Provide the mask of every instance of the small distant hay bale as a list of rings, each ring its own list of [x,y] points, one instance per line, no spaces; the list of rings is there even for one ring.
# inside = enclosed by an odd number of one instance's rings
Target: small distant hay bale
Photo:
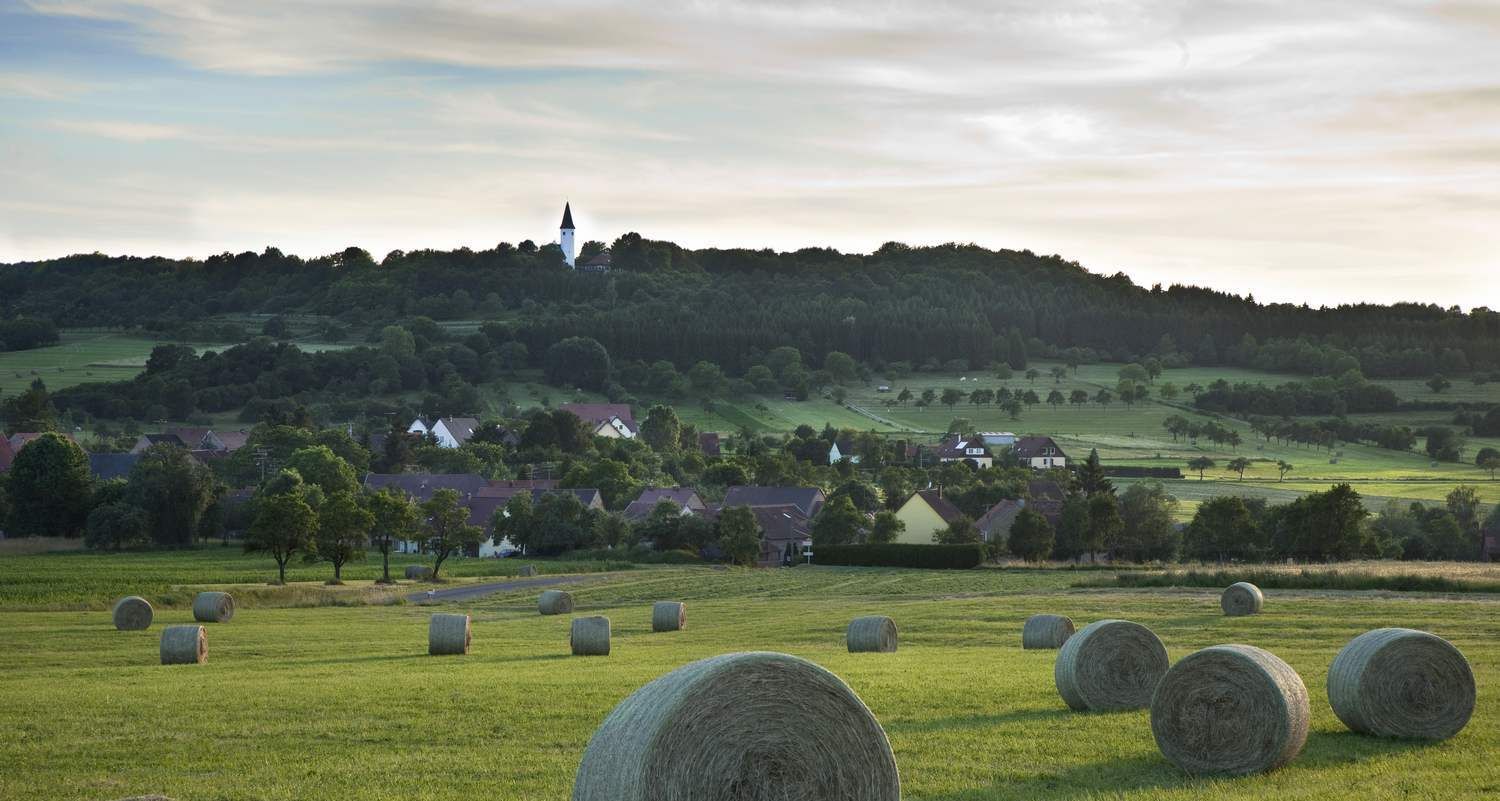
[[[538,604],[540,615],[549,615],[568,614],[572,612],[574,607],[574,601],[572,596],[569,592],[558,590],[545,590],[540,594]]]
[[[524,577],[533,577],[537,575],[537,570],[535,566],[529,564],[522,567],[519,572],[519,576]]]
[[[160,653],[161,663],[165,665],[178,664],[201,664],[207,661],[206,630],[202,625],[176,625],[163,628],[160,644]]]
[[[1146,627],[1129,621],[1109,619],[1095,622],[1076,632],[1061,647],[1054,668],[1055,683],[1060,695],[1070,708],[1079,711],[1114,711],[1139,709],[1148,706],[1158,681],[1166,672],[1170,664],[1167,652],[1160,639]]]
[[[203,622],[227,623],[233,618],[235,611],[235,602],[232,596],[225,592],[210,591],[198,593],[193,602],[193,614],[196,621]]]
[[[654,632],[670,632],[684,629],[686,624],[684,602],[660,601],[653,604],[652,621],[652,628]]]
[[[1306,742],[1310,717],[1309,695],[1300,676],[1285,661],[1262,649],[1246,645],[1220,645],[1202,649],[1177,662],[1162,679],[1151,702],[1151,728],[1160,751],[1170,761],[1189,774],[1244,775],[1272,770],[1283,766],[1298,755]]]
[[[1263,592],[1255,585],[1248,582],[1237,582],[1225,589],[1221,596],[1221,607],[1225,616],[1244,616],[1257,614],[1261,612],[1264,601]]]
[[[1330,663],[1327,686],[1330,703],[1337,717],[1355,732],[1379,736],[1439,740],[1454,736],[1467,725],[1476,704],[1476,686],[1472,669],[1463,654],[1448,641],[1431,633],[1401,628],[1383,628],[1367,632],[1351,640]]]
[[[898,650],[898,634],[896,625],[891,618],[884,616],[866,616],[854,619],[849,625],[846,636],[848,651],[852,653],[863,652],[889,653]]]
[[[429,578],[432,574],[432,569],[424,565],[407,565],[404,571],[405,579],[414,580]]]
[[[611,648],[611,631],[609,618],[604,616],[579,617],[572,620],[570,634],[570,645],[573,656],[609,656]]]
[[[120,631],[141,630],[149,628],[153,620],[154,610],[149,602],[138,596],[130,596],[119,599],[114,605],[112,611],[112,617],[115,627]]]
[[[883,728],[859,697],[834,674],[806,660],[785,654],[755,652],[726,654],[691,663],[650,682],[618,704],[591,738],[577,772],[572,801],[643,801],[668,798],[815,799],[822,801],[899,801],[900,783],[896,762]]]
[[[429,655],[463,655],[468,653],[472,639],[471,617],[466,614],[433,614],[430,619],[429,628]]]
[[[1022,649],[1057,649],[1062,647],[1075,631],[1075,625],[1071,618],[1066,616],[1046,614],[1038,614],[1027,618],[1023,626],[1022,639]]]

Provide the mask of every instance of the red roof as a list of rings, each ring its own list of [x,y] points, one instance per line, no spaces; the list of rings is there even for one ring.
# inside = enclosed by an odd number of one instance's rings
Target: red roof
[[[559,409],[571,412],[585,422],[596,426],[607,422],[617,417],[635,431],[637,427],[630,406],[626,404],[605,404],[567,403],[559,405]]]
[[[7,439],[0,437],[0,473],[9,469],[14,459],[14,453]]]

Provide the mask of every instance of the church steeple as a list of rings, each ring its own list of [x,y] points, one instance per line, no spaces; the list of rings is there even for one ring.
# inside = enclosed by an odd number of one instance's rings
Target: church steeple
[[[560,237],[559,242],[565,262],[572,269],[575,263],[574,248],[574,241],[575,227],[571,215],[570,203],[565,202],[565,208],[560,228]]]
[[[565,208],[560,229],[573,230],[575,227],[571,215],[570,204],[565,201]]]

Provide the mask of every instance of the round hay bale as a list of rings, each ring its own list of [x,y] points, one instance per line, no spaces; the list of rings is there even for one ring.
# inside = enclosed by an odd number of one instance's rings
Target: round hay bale
[[[195,621],[202,622],[226,623],[231,620],[235,612],[235,602],[232,596],[225,592],[210,591],[198,593],[193,602],[193,613]]]
[[[529,564],[522,567],[519,572],[519,576],[524,577],[533,577],[537,575],[537,570],[535,566]]]
[[[1151,703],[1151,728],[1160,751],[1170,761],[1189,774],[1217,774],[1240,775],[1274,770],[1298,756],[1306,741],[1310,716],[1309,696],[1301,677],[1285,661],[1262,649],[1245,645],[1219,645],[1199,650],[1176,663],[1160,681]]]
[[[414,580],[424,579],[430,577],[432,573],[432,569],[424,565],[407,565],[404,570],[405,579]]]
[[[1262,610],[1264,599],[1262,591],[1255,585],[1248,582],[1237,582],[1224,590],[1221,596],[1221,607],[1225,616],[1244,616],[1257,614]]]
[[[849,625],[846,636],[848,651],[852,653],[861,652],[891,653],[897,651],[898,641],[897,626],[891,618],[884,616],[867,616],[854,619]]]
[[[572,595],[566,591],[556,590],[545,590],[540,594],[538,604],[540,615],[547,615],[569,614],[573,611],[574,603]]]
[[[113,622],[117,630],[123,631],[148,629],[152,622],[154,611],[149,602],[138,596],[129,596],[119,599],[114,605],[112,611]]]
[[[1022,649],[1056,649],[1062,647],[1075,631],[1075,625],[1071,618],[1066,616],[1046,614],[1038,614],[1027,618],[1023,625],[1022,640]]]
[[[685,604],[680,602],[660,601],[653,604],[652,619],[652,632],[666,632],[682,630],[686,627]]]
[[[1055,683],[1060,695],[1070,708],[1079,711],[1113,711],[1139,709],[1148,706],[1157,683],[1170,665],[1167,651],[1159,638],[1145,626],[1127,621],[1110,619],[1095,622],[1076,632],[1061,647],[1054,668]]]
[[[160,644],[160,662],[165,665],[176,664],[199,664],[207,661],[206,630],[202,625],[176,625],[163,628]]]
[[[611,648],[611,631],[609,618],[602,616],[579,617],[572,620],[570,634],[570,645],[573,656],[608,656]]]
[[[1431,633],[1401,628],[1383,628],[1367,632],[1351,640],[1330,663],[1327,686],[1330,703],[1337,717],[1355,732],[1380,736],[1442,740],[1457,734],[1468,723],[1477,701],[1474,675],[1464,655],[1448,641]]]
[[[818,799],[822,801],[899,801],[900,781],[895,760],[883,728],[858,696],[834,674],[806,660],[776,652],[730,653],[691,663],[648,683],[618,705],[591,738],[576,775],[572,801],[645,801],[649,799]]]
[[[471,618],[466,614],[432,614],[429,624],[429,655],[463,655],[468,653],[472,639]]]

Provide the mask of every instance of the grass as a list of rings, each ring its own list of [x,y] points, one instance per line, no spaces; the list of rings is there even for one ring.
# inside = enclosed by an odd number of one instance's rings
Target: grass
[[[904,798],[922,801],[1025,799],[1383,799],[1480,797],[1500,792],[1491,764],[1500,744],[1500,711],[1483,692],[1500,678],[1500,619],[1495,598],[1272,593],[1265,615],[1227,619],[1217,609],[1217,590],[1065,589],[1069,571],[971,571],[952,573],[843,568],[754,571],[668,568],[622,573],[578,589],[579,613],[611,616],[615,645],[610,658],[568,658],[566,618],[536,616],[533,591],[495,596],[466,605],[263,608],[247,603],[230,624],[210,626],[208,664],[165,668],[155,664],[160,625],[188,622],[187,610],[165,609],[149,632],[115,632],[103,611],[1,612],[0,724],[11,734],[0,741],[0,798],[32,797],[39,786],[57,799],[100,799],[159,792],[176,798],[255,799],[563,799],[588,738],[614,704],[649,680],[689,661],[728,651],[763,649],[799,654],[838,673],[863,698],[887,730],[902,774]],[[1312,734],[1302,757],[1275,774],[1237,779],[1192,779],[1177,772],[1155,751],[1146,713],[1076,714],[1068,712],[1052,687],[1052,653],[1019,649],[1020,622],[1039,611],[1067,614],[1082,622],[1119,615],[1149,625],[1163,637],[1174,660],[1210,643],[1245,642],[1268,648],[1300,670],[1313,698]],[[1388,625],[1429,629],[1451,639],[1471,660],[1483,694],[1472,723],[1454,740],[1430,746],[1348,734],[1325,703],[1325,670],[1339,647],[1364,630]],[[891,655],[847,654],[842,629],[853,616],[877,612],[894,616],[901,628],[901,650]],[[474,614],[474,650],[465,658],[426,657],[426,616],[435,610]],[[650,600],[687,599],[688,628],[673,634],[650,634]]]

